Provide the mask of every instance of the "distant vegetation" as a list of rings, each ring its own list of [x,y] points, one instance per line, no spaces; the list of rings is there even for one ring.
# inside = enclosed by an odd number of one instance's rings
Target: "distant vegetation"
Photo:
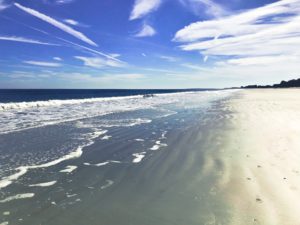
[[[292,79],[294,80],[286,81],[281,81],[281,83],[280,84],[268,85],[264,86],[258,85],[253,85],[243,86],[240,88],[285,88],[300,87],[300,79]]]

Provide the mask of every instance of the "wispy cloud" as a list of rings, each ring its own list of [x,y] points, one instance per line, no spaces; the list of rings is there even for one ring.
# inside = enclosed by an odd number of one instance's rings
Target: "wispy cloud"
[[[156,33],[155,29],[149,25],[147,24],[143,24],[143,25],[140,31],[139,31],[133,36],[138,37],[145,37],[154,36]]]
[[[131,20],[138,19],[143,17],[154,11],[159,7],[162,2],[162,0],[135,0],[135,2],[129,18]]]
[[[42,61],[24,61],[22,62],[30,65],[32,65],[46,67],[60,67],[63,65],[59,63],[48,62]]]
[[[74,2],[74,0],[56,0],[55,3],[58,4],[68,4]]]
[[[45,45],[60,46],[57,44],[49,43],[36,40],[26,38],[22,37],[10,36],[0,36],[0,40],[5,41],[7,41],[20,42],[34,44]]]
[[[124,63],[124,62],[118,59],[110,54],[107,54],[97,50],[81,45],[70,41],[63,38],[57,37],[56,36],[54,37],[68,44],[74,48],[79,49],[83,51],[87,51],[93,54],[94,54],[106,57],[106,58],[116,61],[120,63]]]
[[[117,58],[121,56],[121,54],[117,53],[111,53],[110,56],[114,58]]]
[[[127,73],[129,74],[118,74],[110,75],[106,75],[100,78],[103,80],[111,81],[124,80],[122,81],[127,80],[137,80],[146,78],[147,77],[143,74],[131,73]]]
[[[180,59],[172,56],[161,55],[158,57],[169,62],[178,62],[179,60]]]
[[[54,60],[58,61],[62,61],[62,58],[58,57],[53,57]]]
[[[124,67],[125,65],[125,64],[114,60],[97,57],[90,57],[78,56],[73,57],[75,58],[82,61],[83,62],[85,66],[87,66],[95,68],[112,67]]]
[[[44,3],[52,4],[59,5],[69,4],[74,2],[76,0],[43,0]]]
[[[79,22],[72,19],[64,19],[64,22],[74,26],[78,26],[79,24]]]
[[[141,80],[146,78],[147,77],[143,74],[134,73],[116,74],[107,74],[99,76],[93,76],[89,74],[79,73],[69,73],[67,74],[63,73],[54,74],[62,79],[65,79],[72,82],[85,82],[94,84],[94,85],[98,83],[106,83],[115,84],[115,82],[127,82],[129,83]]]
[[[64,19],[63,22],[73,26],[82,27],[89,27],[89,25],[87,25],[78,21],[77,21],[73,19]]]
[[[87,37],[82,33],[78,31],[77,31],[63,23],[60,22],[50,17],[33,9],[26,7],[23,6],[18,3],[14,3],[14,5],[25,12],[42,20],[50,24],[75,37],[80,40],[93,46],[97,46],[97,44]]]
[[[300,61],[300,0],[283,0],[278,2],[230,16],[215,20],[194,23],[178,31],[175,36],[174,41],[187,42],[180,48],[187,51],[200,51],[203,55],[207,56],[211,55],[220,57],[225,56],[233,58],[220,63],[227,63],[237,65],[255,65],[260,64],[269,65],[280,61],[286,59],[296,58]]]
[[[0,11],[1,11],[9,7],[10,6],[3,1],[5,0],[0,0]]]
[[[254,66],[264,65],[277,64],[290,62],[288,63],[299,63],[300,58],[299,56],[287,55],[277,55],[275,56],[266,56],[248,57],[244,58],[230,59],[224,62],[220,62],[219,64],[222,65],[226,64],[244,66],[249,66],[256,65]]]
[[[183,5],[188,8],[193,12],[200,15],[203,14],[203,10],[207,15],[213,15],[211,16],[218,17],[223,16],[228,14],[228,12],[225,8],[211,0],[179,0],[182,4]]]

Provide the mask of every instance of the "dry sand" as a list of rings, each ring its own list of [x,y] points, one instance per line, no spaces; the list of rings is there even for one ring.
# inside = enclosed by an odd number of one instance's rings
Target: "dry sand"
[[[230,99],[226,104],[226,109],[230,111],[229,116],[229,129],[233,131],[228,133],[227,140],[222,153],[222,161],[226,166],[220,179],[216,181],[216,186],[227,203],[230,209],[231,218],[229,224],[236,225],[252,224],[273,225],[300,225],[300,89],[269,89],[267,90],[245,90],[240,93],[237,98]]]

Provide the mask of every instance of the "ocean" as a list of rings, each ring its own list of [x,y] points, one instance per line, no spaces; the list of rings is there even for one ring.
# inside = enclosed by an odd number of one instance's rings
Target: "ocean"
[[[202,151],[207,151],[208,138],[204,138],[223,116],[216,107],[234,94],[236,90],[0,90],[0,224],[24,224],[28,225],[49,224],[61,225],[76,224],[137,224],[187,224],[192,225],[207,220],[207,209],[197,200],[214,197],[205,195],[209,192],[205,184],[196,187],[191,179],[193,170],[201,168]],[[195,213],[195,208],[200,211]]]

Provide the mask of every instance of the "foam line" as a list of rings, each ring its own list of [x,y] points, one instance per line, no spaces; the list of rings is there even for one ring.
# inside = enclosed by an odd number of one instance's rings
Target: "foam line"
[[[23,109],[37,107],[35,108],[43,107],[56,106],[69,105],[86,103],[105,102],[115,100],[121,100],[128,99],[141,98],[144,96],[140,95],[136,95],[137,96],[112,97],[102,98],[91,98],[79,99],[59,100],[38,101],[29,102],[25,102],[7,103],[1,103],[0,106],[0,111],[2,111],[14,109]]]
[[[110,161],[106,161],[101,163],[96,164],[84,163],[84,165],[90,166],[94,166],[99,167],[107,165],[111,163],[122,163],[120,161],[108,160]]]
[[[4,203],[9,202],[13,200],[22,199],[35,197],[33,196],[36,194],[32,193],[25,193],[23,194],[19,194],[12,196],[6,198],[2,200],[0,200],[0,203]]]
[[[29,185],[29,187],[48,187],[53,185],[57,183],[57,181],[50,181],[52,182],[48,182],[36,184]]]
[[[0,111],[3,111],[13,109],[22,109],[36,107],[42,107],[55,106],[70,105],[74,104],[91,103],[101,102],[114,101],[122,100],[135,99],[143,99],[143,95],[133,95],[131,96],[113,97],[91,98],[80,99],[58,100],[37,101],[27,102],[3,103],[0,104]],[[196,92],[184,92],[172,93],[160,94],[156,94],[156,96],[163,97],[175,97],[188,94],[200,94],[207,93],[221,95],[221,94],[232,93],[237,91],[239,90],[220,90],[222,91],[218,91]]]

